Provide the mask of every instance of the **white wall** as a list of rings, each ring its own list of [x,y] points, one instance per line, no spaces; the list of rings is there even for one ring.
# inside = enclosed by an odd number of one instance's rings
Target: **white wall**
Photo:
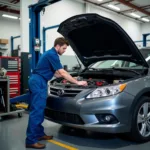
[[[10,42],[11,44],[10,37],[12,36],[16,36],[20,35],[20,22],[19,20],[15,20],[7,18],[3,18],[2,15],[4,13],[0,12],[0,38],[8,39],[9,40],[9,44],[8,44],[5,46],[2,47],[7,47],[8,49],[7,51],[1,50],[0,51],[1,52],[5,53],[4,54],[4,56],[10,56]],[[15,39],[14,42],[14,49],[17,49],[17,46],[20,45],[20,39]]]
[[[141,36],[141,26],[140,22],[135,21],[132,19],[128,18],[124,16],[119,15],[111,11],[98,7],[94,5],[91,5],[91,7],[90,12],[99,14],[100,15],[111,19],[118,23],[128,34],[132,39],[132,40],[137,41],[135,40],[140,40]]]
[[[42,26],[48,27],[50,26],[59,24],[66,19],[74,15],[80,14],[83,13],[97,13],[103,16],[110,18],[118,23],[129,35],[134,41],[139,40],[141,40],[142,36],[141,35],[141,23],[137,21],[117,14],[102,8],[98,7],[94,5],[90,4],[85,5],[85,4],[78,1],[72,0],[64,0],[52,5],[46,7],[46,11],[44,15],[42,16],[41,20]],[[56,37],[61,36],[58,32],[57,34],[57,29],[50,29],[52,30],[48,30],[46,36],[46,50],[50,49],[53,45],[54,40]],[[74,54],[71,48],[69,48],[64,55],[74,55]]]
[[[85,8],[83,4],[74,0],[63,0],[47,7],[46,8],[45,14],[41,17],[41,22],[43,28],[43,26],[47,27],[59,24],[66,19],[72,16],[83,13],[85,12]],[[62,36],[57,31],[57,29],[51,29],[53,30],[48,30],[46,36],[46,50],[50,49],[53,45],[55,38]],[[66,55],[74,55],[74,53],[70,47],[69,47],[65,54]]]
[[[37,2],[39,1],[37,0],[21,0],[20,3],[20,9],[21,25],[21,36],[22,34],[21,43],[21,48],[22,52],[29,52],[29,10],[28,6]]]
[[[141,26],[141,30],[142,34],[145,34],[150,33],[150,23],[143,23]]]

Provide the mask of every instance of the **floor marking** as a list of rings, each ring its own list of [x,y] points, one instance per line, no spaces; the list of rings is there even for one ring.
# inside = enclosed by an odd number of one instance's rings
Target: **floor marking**
[[[78,150],[78,149],[67,145],[54,140],[48,140],[48,142],[50,142],[59,146],[67,149],[68,150]]]

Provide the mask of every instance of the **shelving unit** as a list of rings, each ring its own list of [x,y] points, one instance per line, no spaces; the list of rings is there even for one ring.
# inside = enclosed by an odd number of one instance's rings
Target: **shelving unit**
[[[2,96],[0,97],[1,102],[4,100],[5,107],[4,105],[2,108],[2,103],[1,103],[0,104],[1,105],[0,109],[1,107],[0,114],[0,118],[1,120],[3,115],[4,116],[17,113],[19,118],[20,117],[22,116],[22,112],[26,111],[25,110],[20,108],[20,109],[15,108],[14,110],[11,110],[11,106],[9,96],[9,78],[7,77],[0,77],[0,89],[2,89],[2,90]],[[2,97],[3,95],[3,98],[2,100]]]
[[[0,51],[3,55],[4,53],[4,52],[8,50],[7,43],[8,45],[8,40],[6,39],[0,39]]]

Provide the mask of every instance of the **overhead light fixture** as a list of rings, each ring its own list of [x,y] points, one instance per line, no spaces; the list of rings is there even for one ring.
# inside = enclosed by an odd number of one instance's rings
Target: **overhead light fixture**
[[[98,2],[102,2],[104,0],[97,0]]]
[[[110,4],[107,6],[115,10],[120,11],[120,8],[115,6],[111,4]]]
[[[134,13],[131,13],[132,16],[137,18],[141,18],[142,17]]]
[[[142,18],[142,20],[146,22],[150,22],[150,20],[146,18]]]
[[[4,17],[14,19],[18,19],[18,17],[5,14],[3,14],[2,17]]]

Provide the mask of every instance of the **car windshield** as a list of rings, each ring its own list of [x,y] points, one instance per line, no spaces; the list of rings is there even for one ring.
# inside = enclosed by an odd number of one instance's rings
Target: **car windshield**
[[[114,68],[112,67],[119,68],[132,68],[139,69],[144,67],[135,63],[122,60],[104,60],[106,61],[101,61],[97,62],[91,66],[89,67],[91,68],[95,68],[99,69],[104,68]],[[150,49],[141,49],[140,51],[145,59],[150,66]]]

